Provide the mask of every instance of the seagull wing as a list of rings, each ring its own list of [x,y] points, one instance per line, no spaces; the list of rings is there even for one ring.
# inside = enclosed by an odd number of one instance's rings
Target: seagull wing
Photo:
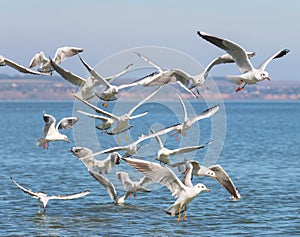
[[[220,105],[216,105],[202,112],[201,114],[197,115],[191,119],[191,124],[192,124],[199,120],[211,117],[214,114],[218,111],[220,107],[218,106]]]
[[[232,56],[238,67],[241,72],[244,73],[249,71],[253,69],[253,67],[248,57],[246,52],[242,47],[235,43],[229,40],[208,34],[207,33],[198,31],[197,34],[204,39],[224,50],[229,54]]]
[[[113,184],[107,179],[103,176],[93,171],[88,172],[107,190],[107,192],[113,201],[116,201],[117,199],[117,193]]]
[[[110,81],[111,80],[119,77],[126,73],[132,68],[133,64],[130,64],[128,65],[120,72],[112,76],[105,78],[106,81]]]
[[[64,195],[57,195],[51,196],[50,195],[49,200],[54,199],[69,200],[79,198],[85,196],[91,192],[88,190],[85,191],[81,192],[72,194]]]
[[[144,103],[156,94],[162,87],[161,86],[159,87],[155,90],[149,95],[141,101],[128,112],[128,116],[130,117],[135,110]]]
[[[184,114],[184,120],[185,122],[188,118],[186,107],[180,95],[180,94],[177,93],[177,95],[180,101]]]
[[[231,179],[224,169],[223,170],[222,166],[217,164],[217,165],[210,166],[209,169],[210,169],[215,172],[215,174],[217,177],[218,182],[236,199],[242,198],[241,197],[238,191],[233,183]]]
[[[62,47],[58,48],[55,54],[54,59],[55,63],[59,64],[68,57],[74,56],[75,55],[81,52],[83,52],[83,48],[71,47],[65,46],[67,47]]]
[[[159,145],[161,149],[165,147],[164,146],[160,137],[156,135],[155,138]],[[156,132],[154,130],[150,128],[151,133],[153,134]]]
[[[76,95],[74,93],[74,97],[78,100],[89,106],[91,108],[96,112],[104,115],[114,119],[119,120],[119,117],[113,114],[101,109],[94,105],[82,99]]]
[[[204,145],[194,146],[180,148],[172,150],[170,150],[170,155],[185,154],[183,153],[191,152],[195,150],[197,150],[205,147],[207,144]]]
[[[164,71],[163,68],[162,68],[151,60],[143,55],[137,52],[136,53],[137,55],[146,62],[153,66],[154,67],[160,72],[163,72]]]
[[[30,62],[29,67],[30,68],[34,67],[38,65],[43,61],[48,61],[48,60],[42,50],[41,52],[34,55]]]
[[[273,55],[270,57],[264,62],[260,65],[259,69],[261,72],[265,70],[266,66],[270,63],[270,61],[274,59],[283,57],[284,56],[288,53],[289,53],[290,50],[286,49],[282,50],[281,50],[277,52]]]
[[[47,75],[47,74],[36,71],[31,70],[19,64],[18,64],[15,62],[6,58],[4,58],[4,61],[5,65],[6,65],[15,69],[20,72],[25,73],[37,75]]]
[[[210,70],[216,65],[221,64],[233,63],[235,62],[233,58],[230,54],[225,54],[216,58],[208,64],[204,71],[204,78],[206,79]],[[247,55],[249,59],[255,55],[255,52],[247,52]]]
[[[52,115],[48,114],[43,114],[43,119],[45,123],[43,131],[45,136],[47,135],[45,134],[51,133],[55,133],[55,126],[56,120]]]
[[[35,198],[39,198],[37,194],[37,193],[25,188],[19,184],[11,177],[10,177],[13,183],[25,193],[26,193]]]
[[[182,179],[182,183],[188,187],[193,187],[193,185],[191,181],[192,179],[192,173],[193,167],[191,163],[189,162],[187,162],[187,166]]]
[[[125,188],[125,190],[132,186],[133,184],[133,183],[129,177],[128,173],[126,172],[117,172],[117,174],[116,172],[117,176],[119,179],[123,187],[124,190]]]
[[[167,187],[171,192],[174,197],[178,197],[178,196],[181,192],[186,190],[186,187],[184,185],[175,174],[174,172],[167,167],[161,166],[160,164],[152,162],[137,159],[131,158],[121,158],[134,168],[149,178],[154,182],[157,182]]]
[[[101,76],[91,67],[82,59],[80,55],[78,55],[79,58],[83,64],[92,76],[98,80],[102,85],[110,87],[111,86],[108,81]]]
[[[94,114],[88,113],[84,111],[76,109],[78,110],[75,110],[79,113],[83,114],[91,118],[93,118],[101,120],[102,122],[106,122],[111,119],[103,116],[102,116]]]
[[[82,87],[86,82],[86,80],[62,68],[56,63],[52,60],[50,60],[51,65],[55,71],[61,75],[64,79],[70,82],[74,85]]]
[[[57,124],[56,128],[57,130],[62,129],[68,129],[72,128],[79,119],[77,118],[79,117],[68,117],[61,119],[59,123]]]

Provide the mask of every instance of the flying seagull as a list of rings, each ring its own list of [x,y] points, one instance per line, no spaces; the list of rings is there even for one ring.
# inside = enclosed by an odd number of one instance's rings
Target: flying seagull
[[[106,159],[102,160],[98,160],[94,158],[92,150],[86,147],[72,147],[70,151],[79,159],[84,157],[84,159],[81,159],[82,162],[86,167],[88,171],[92,171],[92,170],[96,171],[101,174],[104,173],[108,173],[115,165],[119,165],[120,163],[120,158],[121,158],[120,154],[116,152],[109,154],[109,155]],[[89,157],[85,158],[86,156],[90,156]]]
[[[266,79],[270,80],[269,74],[265,70],[267,66],[273,59],[280,58],[286,55],[290,50],[286,49],[281,50],[277,52],[262,63],[257,69],[253,67],[249,59],[245,50],[239,45],[229,40],[222,38],[203,32],[198,31],[197,34],[204,39],[220,48],[224,50],[231,55],[239,69],[243,73],[240,75],[228,75],[227,78],[233,83],[239,85],[235,92],[242,90],[247,84],[255,84]]]
[[[185,147],[174,149],[169,149],[165,147],[162,141],[159,136],[155,136],[155,138],[159,144],[160,146],[160,148],[157,153],[157,157],[155,159],[165,164],[170,164],[169,157],[173,155],[182,154],[190,152],[203,148],[207,145],[209,145],[213,142],[211,141],[204,145],[193,146]],[[152,133],[155,133],[151,128],[150,129]]]
[[[136,193],[139,192],[151,192],[151,190],[144,187],[147,184],[152,182],[153,181],[149,178],[145,176],[143,177],[138,181],[132,181],[130,178],[128,173],[126,172],[117,172],[116,174],[123,186],[123,189],[127,191],[126,196],[130,195],[130,197],[132,193],[134,194],[134,198],[136,198]]]
[[[141,85],[148,87],[148,86],[161,85],[171,83],[177,83],[188,92],[197,97],[190,89],[196,88],[203,85],[210,71],[214,66],[219,64],[234,63],[234,59],[228,54],[223,55],[216,58],[210,62],[204,70],[200,73],[196,75],[191,75],[184,71],[180,69],[170,69],[166,70],[161,67],[145,56],[137,52],[136,53],[139,57],[154,67],[158,70],[158,73],[154,73],[142,78],[142,79],[138,80]],[[256,54],[253,52],[246,52],[249,58],[254,56]],[[199,92],[197,88],[198,94],[199,96]]]
[[[0,55],[0,66],[8,66],[13,68],[22,73],[37,75],[46,75],[46,74],[36,71],[29,69],[11,60]]]
[[[200,183],[193,185],[191,181],[192,166],[191,163],[186,171],[182,181],[180,181],[173,171],[167,167],[161,165],[157,163],[131,158],[121,158],[126,162],[134,168],[153,181],[161,184],[167,187],[171,192],[174,197],[178,199],[170,206],[164,211],[168,214],[172,216],[178,215],[177,222],[180,222],[181,212],[184,211],[183,220],[186,220],[186,212],[188,204],[202,191],[210,191],[204,184]]]
[[[63,140],[69,143],[69,138],[65,135],[60,133],[59,130],[64,129],[71,129],[78,120],[79,119],[76,117],[66,117],[62,119],[58,122],[56,126],[55,127],[56,121],[56,120],[52,115],[44,113],[43,118],[45,123],[44,128],[44,137],[42,138],[38,138],[37,140],[37,144],[38,146],[42,146],[43,148],[48,149],[48,142],[58,141],[59,140]]]
[[[179,162],[175,164],[172,164],[172,167],[178,167],[179,172],[184,172],[186,168],[186,165],[192,164],[193,168],[192,171],[192,175],[197,176],[207,176],[213,178],[214,178],[231,194],[230,199],[234,201],[238,200],[242,197],[241,196],[238,190],[235,186],[230,177],[220,164],[218,164],[210,166],[211,167],[206,167],[200,164],[198,161],[194,160],[190,160],[186,162]]]
[[[53,69],[50,62],[50,58],[49,60],[45,55],[43,51],[40,52],[34,55],[30,62],[29,67],[30,68],[32,68],[38,65],[40,66],[38,70],[39,72],[48,73],[52,73]],[[53,59],[56,64],[59,64],[68,57],[74,56],[75,55],[81,52],[83,52],[83,48],[73,47],[64,46],[66,47],[62,47],[58,48]]]
[[[88,190],[78,193],[66,195],[48,196],[46,193],[42,192],[34,192],[30,190],[25,188],[19,184],[11,177],[10,177],[13,183],[25,193],[30,195],[33,199],[34,198],[38,199],[38,214],[41,214],[40,210],[40,206],[41,202],[43,204],[44,212],[48,211],[46,209],[47,204],[49,201],[54,199],[67,200],[79,198],[85,196],[91,192]]]

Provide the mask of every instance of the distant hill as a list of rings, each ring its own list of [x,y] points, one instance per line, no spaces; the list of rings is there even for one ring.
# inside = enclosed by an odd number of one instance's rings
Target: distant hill
[[[12,76],[0,73],[0,100],[73,100],[73,93],[77,92],[78,88],[62,78],[56,75],[50,76],[40,76],[28,75]],[[283,80],[279,81],[265,81],[261,82],[256,85],[249,85],[245,87],[245,89],[237,93],[235,92],[236,86],[225,79],[221,77],[216,77],[213,79],[208,79],[207,83],[200,89],[201,95],[208,99],[217,99],[221,98],[225,100],[300,100],[300,81]],[[127,93],[128,98],[135,96]],[[215,90],[213,84],[215,84],[219,91]],[[170,97],[164,94],[165,98],[169,98]],[[126,90],[121,93],[126,94]],[[173,95],[169,95],[172,99]]]

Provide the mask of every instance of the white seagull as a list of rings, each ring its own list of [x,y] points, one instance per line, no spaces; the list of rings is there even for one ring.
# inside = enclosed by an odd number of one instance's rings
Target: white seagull
[[[180,217],[182,210],[184,213],[183,220],[186,220],[186,212],[188,204],[202,191],[210,191],[203,183],[199,183],[194,186],[191,181],[192,165],[190,164],[184,175],[183,181],[180,181],[173,171],[167,167],[161,165],[157,163],[131,158],[121,158],[134,168],[153,181],[161,184],[167,187],[171,192],[174,197],[178,199],[173,204],[164,211],[171,216],[179,215],[177,221],[180,222]]]
[[[234,63],[234,59],[228,54],[226,54],[216,58],[208,64],[204,71],[196,75],[191,75],[184,71],[180,69],[171,69],[165,70],[161,67],[148,58],[141,54],[137,52],[135,53],[142,59],[157,69],[159,73],[154,73],[147,76],[137,81],[144,86],[149,87],[147,86],[161,85],[171,83],[177,83],[187,91],[195,96],[195,94],[190,90],[196,87],[196,88],[203,85],[212,67],[219,64]],[[253,52],[246,52],[249,58],[254,56],[256,54]],[[197,88],[198,96],[199,92]]]
[[[92,171],[92,170],[96,171],[101,174],[104,173],[108,173],[115,165],[119,165],[120,163],[120,158],[121,158],[120,154],[116,152],[109,154],[109,155],[106,159],[102,160],[98,160],[94,158],[93,153],[89,148],[83,147],[72,147],[70,151],[79,159],[82,161],[82,162],[86,167],[88,171]]]
[[[235,186],[230,177],[220,164],[218,164],[210,166],[211,167],[206,167],[200,164],[198,161],[194,160],[190,160],[186,162],[188,163],[180,162],[176,163],[178,164],[173,164],[172,167],[178,167],[178,170],[181,172],[185,171],[186,167],[186,163],[188,166],[190,162],[193,166],[192,175],[197,176],[207,176],[215,179],[229,192],[231,196],[230,197],[231,200],[235,201],[240,200],[241,196],[238,190]],[[178,165],[181,163],[180,167]],[[181,165],[184,164],[183,166]]]
[[[188,118],[187,111],[184,103],[182,99],[178,93],[177,95],[178,97],[182,106],[184,114],[184,122],[170,127],[168,127],[175,131],[172,135],[176,134],[177,133],[181,136],[186,136],[186,133],[189,128],[196,122],[203,119],[211,117],[214,114],[219,110],[219,105],[216,105],[208,109],[197,115],[192,118]],[[175,139],[178,140],[178,137]]]
[[[32,68],[38,65],[40,66],[38,70],[38,71],[46,73],[52,73],[52,67],[50,61],[45,55],[43,51],[40,52],[34,55],[30,62],[29,67],[30,68]],[[72,47],[64,46],[66,47],[62,47],[58,48],[53,59],[57,65],[58,64],[59,64],[68,57],[74,56],[75,55],[81,52],[83,52],[83,49],[82,48]]]
[[[117,172],[116,174],[123,186],[123,189],[127,191],[126,196],[131,196],[132,192],[134,194],[134,198],[136,198],[136,193],[139,192],[151,192],[151,190],[144,187],[147,184],[152,182],[153,181],[149,178],[145,176],[143,177],[138,181],[132,181],[130,178],[128,173],[126,172]]]
[[[86,79],[83,78],[64,69],[59,66],[55,61],[51,60],[51,64],[54,70],[58,73],[66,80],[70,82],[75,85],[80,87],[80,89],[78,93],[81,97],[84,100],[88,99],[89,100],[95,95],[92,91],[94,87],[101,85],[107,85],[103,83],[104,79],[105,81],[109,81],[118,77],[126,73],[132,66],[132,64],[128,65],[125,69],[118,73],[114,75],[107,77],[103,78],[103,80],[99,80],[93,76],[91,75]],[[79,53],[78,55],[82,63],[86,66],[90,68],[90,70],[94,70],[80,57]]]
[[[118,86],[110,84],[109,81],[108,81],[100,75],[83,60],[81,60],[84,65],[87,69],[91,75],[101,82],[102,85],[106,86],[106,89],[102,92],[100,94],[96,93],[96,94],[101,100],[106,101],[112,101],[117,99],[118,98],[114,95],[117,95],[121,89],[123,89],[139,85],[140,84],[135,82],[127,84],[122,84]],[[113,78],[115,78],[120,76],[124,74],[131,68],[133,64],[129,64],[125,70]]]
[[[82,100],[82,99],[75,95],[73,96],[77,99],[81,101],[87,105],[91,108],[96,112],[104,115],[116,121],[116,124],[114,128],[108,131],[107,130],[107,134],[112,135],[123,133],[132,127],[129,123],[130,120],[138,118],[146,115],[149,112],[145,112],[141,114],[136,115],[132,115],[136,109],[152,97],[159,91],[161,87],[160,87],[156,90],[142,100],[126,113],[120,116],[115,115],[99,108],[96,106],[86,101]]]
[[[38,199],[38,214],[41,214],[40,209],[40,203],[42,203],[43,204],[44,212],[47,212],[46,207],[49,200],[58,199],[63,200],[67,200],[79,198],[85,196],[91,192],[88,190],[78,193],[65,195],[49,196],[45,193],[43,192],[34,192],[30,190],[25,188],[19,184],[11,177],[10,177],[13,183],[25,193],[30,195],[33,199],[34,198]]]
[[[266,79],[270,80],[269,74],[265,70],[266,67],[273,59],[280,58],[286,55],[290,50],[286,49],[281,50],[277,52],[262,63],[257,69],[253,67],[249,59],[245,50],[239,45],[229,40],[222,38],[203,32],[198,31],[197,34],[204,39],[224,50],[231,55],[239,69],[243,73],[240,75],[228,75],[227,78],[233,83],[239,85],[235,92],[242,90],[247,84],[255,84]]]
[[[155,136],[155,138],[160,146],[160,148],[157,153],[157,157],[155,159],[165,164],[170,164],[169,157],[173,155],[182,154],[190,152],[203,148],[207,145],[209,145],[213,142],[211,141],[209,142],[204,145],[193,146],[185,147],[174,149],[169,149],[165,147],[162,141],[159,136]],[[152,133],[155,133],[151,128],[150,129]]]
[[[46,75],[46,74],[36,71],[29,69],[11,60],[0,55],[0,66],[8,66],[13,68],[22,73],[24,73],[36,75]]]
[[[48,142],[58,141],[59,140],[63,140],[69,143],[69,138],[65,135],[60,133],[59,130],[62,129],[71,129],[78,120],[79,119],[76,117],[67,117],[62,119],[58,122],[56,126],[55,127],[56,121],[56,120],[52,115],[48,114],[43,114],[43,117],[45,124],[43,131],[44,133],[44,137],[42,138],[38,138],[37,141],[37,145],[39,146],[43,146],[43,148],[48,149]]]

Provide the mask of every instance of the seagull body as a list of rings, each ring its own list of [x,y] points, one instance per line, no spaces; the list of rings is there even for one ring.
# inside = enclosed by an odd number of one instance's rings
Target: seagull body
[[[47,73],[51,73],[53,69],[52,68],[50,61],[45,55],[43,51],[42,51],[38,53],[34,55],[34,56],[31,60],[29,66],[29,68],[32,68],[38,65],[41,67],[38,70],[38,71]],[[83,52],[83,49],[82,48],[72,47],[64,46],[66,47],[62,47],[58,48],[53,59],[56,64],[59,64],[68,57],[74,56],[75,55],[81,52]]]
[[[280,58],[286,55],[289,51],[288,49],[284,49],[277,52],[262,63],[257,69],[253,67],[249,59],[245,50],[239,45],[229,40],[208,34],[204,32],[199,32],[198,30],[197,34],[204,39],[224,50],[231,55],[242,74],[240,75],[228,75],[227,77],[232,83],[240,85],[236,90],[236,92],[241,90],[248,84],[255,84],[266,79],[270,80],[269,73],[265,71],[266,67],[273,59]]]
[[[147,184],[152,182],[153,181],[149,178],[145,176],[143,177],[138,181],[132,181],[130,178],[128,173],[126,172],[116,172],[117,176],[122,184],[124,190],[127,190],[126,196],[131,196],[132,192],[134,194],[134,198],[136,198],[136,193],[139,192],[151,192],[151,190],[144,187]]]
[[[29,69],[19,64],[18,64],[15,62],[0,55],[0,66],[8,66],[13,68],[22,73],[24,73],[36,75],[45,75],[45,74],[40,72]]]
[[[111,198],[116,204],[124,204],[125,202],[125,201],[129,195],[127,195],[119,196],[113,184],[106,178],[102,175],[93,171],[89,171],[90,175],[96,180],[104,187]]]
[[[63,140],[69,143],[70,142],[67,136],[63,134],[60,133],[59,130],[64,129],[69,129],[78,121],[78,117],[68,117],[61,119],[60,122],[59,121],[55,127],[56,121],[56,120],[52,115],[48,114],[44,114],[43,117],[45,123],[44,130],[44,137],[42,138],[37,139],[37,145],[39,146],[43,146],[43,148],[48,149],[48,142],[58,141],[59,140]]]
[[[123,133],[132,127],[129,123],[130,120],[138,118],[146,115],[149,112],[145,112],[141,114],[136,115],[132,115],[136,109],[156,94],[160,89],[160,87],[157,89],[141,101],[126,113],[120,116],[115,115],[104,110],[99,108],[96,106],[88,102],[83,100],[77,96],[75,94],[74,97],[90,107],[91,108],[96,112],[102,114],[115,121],[116,121],[116,126],[112,129],[109,131],[107,131],[107,134],[112,135]],[[111,124],[111,119],[110,122]]]
[[[143,55],[139,53],[136,54],[145,61],[155,67],[158,71],[158,73],[155,73],[143,78],[139,82],[144,86],[150,86],[166,84],[173,83],[179,83],[187,92],[191,93],[190,89],[201,86],[204,84],[209,72],[214,66],[219,64],[234,63],[234,60],[231,55],[227,54],[218,57],[211,61],[204,70],[204,71],[196,75],[191,75],[184,71],[180,69],[173,69],[165,70],[163,69],[151,60]],[[253,52],[246,52],[249,58],[256,54]],[[192,95],[196,95],[192,93]],[[190,86],[188,85],[193,84]]]
[[[192,164],[193,169],[192,170],[192,175],[197,176],[207,176],[215,179],[229,192],[231,196],[230,199],[235,201],[241,198],[241,196],[239,192],[232,181],[230,177],[226,172],[221,165],[218,164],[210,166],[211,167],[206,167],[200,164],[197,160],[191,160],[183,166],[179,166],[177,165],[182,164],[185,162],[180,162],[176,164],[173,164],[172,167],[176,167],[177,166],[179,171],[183,172],[186,168],[186,164]]]
[[[157,157],[155,159],[165,164],[170,164],[169,157],[173,155],[182,154],[189,152],[190,152],[203,148],[207,145],[211,144],[213,142],[208,142],[208,143],[204,145],[194,146],[185,147],[174,149],[170,149],[166,148],[162,142],[162,141],[159,136],[155,136],[155,138],[159,144],[160,146],[160,148],[157,153]],[[153,134],[155,132],[151,129],[150,129]]]
[[[98,160],[94,158],[93,153],[89,148],[83,147],[72,147],[70,151],[76,156],[76,157],[81,160],[88,170],[88,171],[97,170],[100,174],[105,173],[107,174],[115,165],[120,163],[120,160],[121,156],[116,152],[109,154],[109,155],[106,159],[102,160]],[[84,158],[86,156],[90,156],[86,158]],[[83,158],[83,159],[81,159],[79,158]]]
[[[177,221],[180,222],[180,215],[183,210],[185,213],[183,219],[186,220],[186,212],[188,204],[202,191],[210,191],[205,185],[200,183],[195,185],[191,184],[191,179],[192,165],[190,164],[184,175],[183,181],[180,181],[173,171],[167,167],[163,166],[159,164],[147,161],[131,158],[121,158],[127,163],[147,177],[149,177],[153,182],[157,182],[167,187],[171,192],[174,197],[178,199],[173,204],[164,211],[171,216],[179,215]]]
[[[57,199],[64,200],[68,200],[82,197],[90,193],[91,192],[87,190],[83,192],[67,195],[48,196],[46,193],[42,192],[34,192],[30,190],[25,188],[19,184],[11,177],[12,182],[25,193],[29,194],[32,198],[34,198],[38,199],[38,214],[41,214],[40,209],[40,203],[42,203],[43,204],[44,212],[47,212],[46,207],[49,201],[50,200]]]

